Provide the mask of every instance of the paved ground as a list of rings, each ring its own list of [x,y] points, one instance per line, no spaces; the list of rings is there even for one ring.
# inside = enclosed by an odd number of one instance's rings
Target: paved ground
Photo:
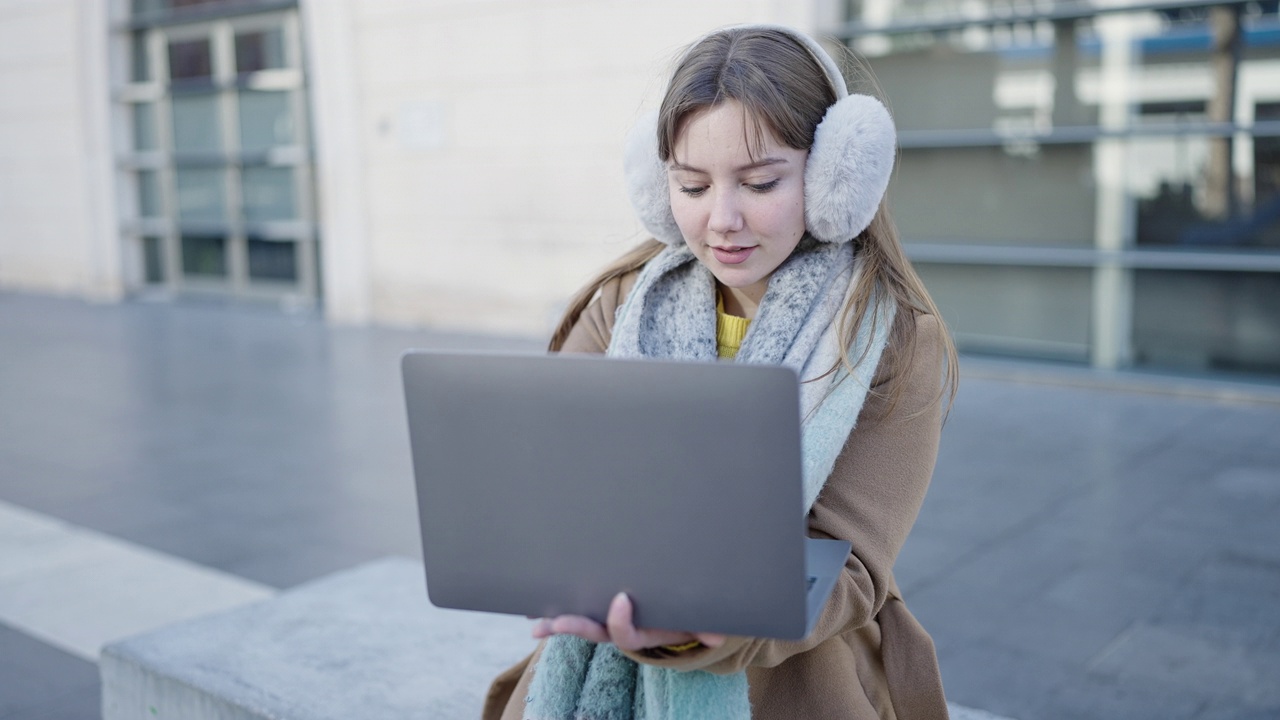
[[[946,430],[933,488],[897,568],[907,602],[935,637],[949,697],[960,704],[1015,718],[1278,718],[1280,708],[1280,391],[1256,388],[972,361]],[[282,588],[388,554],[418,555],[416,523],[397,367],[399,352],[410,345],[534,349],[537,343],[367,328],[331,328],[314,319],[234,306],[128,304],[107,306],[0,293],[0,498],[11,518],[48,517],[68,522],[68,534],[120,540],[233,578],[247,587]],[[0,624],[0,719],[95,718],[98,688],[92,654],[59,648],[19,620]],[[6,595],[5,570],[14,566],[12,528],[0,527],[0,606]],[[83,593],[75,620],[92,626],[107,611],[94,593]]]

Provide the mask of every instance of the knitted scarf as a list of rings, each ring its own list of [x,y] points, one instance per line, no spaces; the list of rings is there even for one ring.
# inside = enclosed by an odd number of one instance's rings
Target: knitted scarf
[[[746,672],[718,676],[704,671],[680,671],[634,662],[609,643],[596,644],[574,636],[558,635],[546,642],[526,699],[525,720],[743,720],[751,717]],[[806,237],[788,259],[775,271],[735,361],[789,366],[803,379],[820,377],[838,362],[841,353],[837,317],[858,270],[851,243],[827,244]],[[715,280],[684,245],[668,247],[646,265],[617,315],[608,353],[609,357],[717,360]],[[815,501],[855,423],[887,340],[895,311],[892,301],[879,302],[876,318],[864,317],[850,356],[861,359],[852,373],[838,372],[825,379],[801,384],[802,446],[805,512]]]

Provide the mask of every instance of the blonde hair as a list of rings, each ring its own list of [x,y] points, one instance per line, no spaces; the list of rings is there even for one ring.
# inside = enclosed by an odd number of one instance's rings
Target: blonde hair
[[[809,150],[816,127],[836,97],[826,75],[806,47],[784,31],[767,28],[732,28],[707,36],[685,54],[673,74],[659,111],[657,140],[660,160],[667,161],[685,122],[696,113],[729,100],[741,103],[754,124],[755,137],[747,140],[757,148],[766,132],[790,148]],[[878,322],[879,312],[870,312],[891,298],[898,308],[885,359],[890,377],[900,377],[914,361],[916,349],[915,319],[920,313],[935,316],[941,330],[937,343],[945,364],[941,394],[950,408],[959,381],[956,349],[937,308],[905,254],[889,212],[883,199],[870,225],[852,240],[861,268],[849,298],[838,315],[838,331],[843,339],[840,361],[821,377],[831,375],[842,367],[850,371],[866,357],[851,357],[849,350],[864,322]],[[550,342],[550,351],[559,350],[582,312],[606,283],[638,270],[665,248],[661,242],[650,238],[609,265],[573,297]],[[893,410],[903,389],[901,383],[893,383],[886,414]],[[861,68],[874,88],[869,71]]]

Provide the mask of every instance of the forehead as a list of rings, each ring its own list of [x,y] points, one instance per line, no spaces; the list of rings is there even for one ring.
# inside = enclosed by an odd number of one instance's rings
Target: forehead
[[[736,100],[726,101],[697,110],[684,119],[677,131],[673,148],[673,161],[692,164],[698,158],[705,162],[713,157],[751,162],[785,148],[765,122]]]

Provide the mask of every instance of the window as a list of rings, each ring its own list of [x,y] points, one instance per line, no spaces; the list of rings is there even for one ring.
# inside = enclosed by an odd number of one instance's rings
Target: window
[[[317,299],[316,246],[305,78],[300,61],[298,14],[291,3],[244,0],[133,0],[130,25],[119,37],[128,47],[128,81],[118,95],[126,106],[130,143],[120,161],[133,192],[132,217],[123,230],[126,245],[133,248],[137,288],[162,287],[178,292],[222,293],[236,297],[277,298],[293,306]]]
[[[996,0],[968,5],[963,14],[942,0],[889,0],[879,3],[848,3],[851,21],[841,32],[864,57],[890,100],[899,129],[900,161],[889,200],[907,250],[965,351],[1091,362],[1104,367],[1144,367],[1196,372],[1238,372],[1280,376],[1280,19],[1274,2],[1168,9],[1080,4],[1030,4]],[[1234,18],[1240,30],[1236,45],[1220,45],[1209,16]]]

